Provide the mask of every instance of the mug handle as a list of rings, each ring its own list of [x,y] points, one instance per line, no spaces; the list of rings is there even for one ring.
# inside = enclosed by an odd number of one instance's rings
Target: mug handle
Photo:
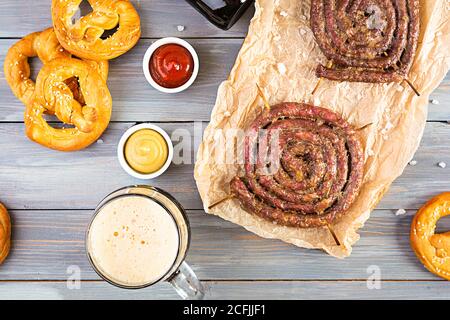
[[[176,291],[183,299],[196,300],[200,300],[204,299],[204,290],[203,286],[191,268],[186,262],[182,262],[179,268],[175,273],[168,281],[173,287]]]

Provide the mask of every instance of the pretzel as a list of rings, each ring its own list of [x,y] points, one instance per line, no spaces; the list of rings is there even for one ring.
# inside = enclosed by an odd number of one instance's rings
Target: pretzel
[[[0,265],[5,259],[9,253],[10,247],[11,227],[11,223],[9,215],[7,210],[1,202],[0,204]]]
[[[52,29],[46,29],[45,31],[32,33],[26,36],[10,47],[5,58],[4,65],[4,69],[5,77],[15,96],[25,104],[29,103],[34,92],[35,86],[34,81],[30,79],[30,67],[28,62],[28,58],[37,56],[44,64],[54,58],[69,56],[71,55],[62,48],[56,38],[50,36]]]
[[[140,37],[140,19],[138,13],[130,2],[125,0],[88,0],[93,10],[92,12],[82,17],[74,23],[72,23],[72,18],[76,12],[82,0],[52,0],[52,16],[53,24],[58,39],[64,48],[77,56],[87,59],[98,60],[102,60],[111,59],[121,55],[129,50],[136,44]],[[110,30],[116,27],[118,26],[117,31],[107,38],[103,40],[101,37],[106,30]]]
[[[69,57],[72,55],[60,45],[57,39],[53,28],[49,28],[43,31],[31,33],[20,40],[9,49],[4,62],[4,69],[5,77],[14,95],[26,105],[30,103],[35,89],[35,82],[30,77],[30,67],[27,58],[38,57],[44,65],[52,60],[58,58]],[[108,61],[88,61],[93,67],[97,68],[105,81],[108,73]],[[67,79],[74,92],[78,91],[76,79]],[[75,99],[83,103],[83,98],[78,93]]]
[[[107,127],[110,120],[112,105],[111,96],[105,82],[99,74],[89,63],[73,58],[59,58],[51,61],[43,66],[37,77],[35,93],[32,101],[26,106],[25,117],[26,134],[32,140],[44,146],[61,151],[73,151],[83,149],[98,139]],[[75,76],[79,83],[80,89],[85,100],[84,106],[74,99],[74,95],[65,81]],[[54,128],[47,123],[43,116],[44,112],[54,114],[63,122],[74,127],[72,128]]]
[[[429,271],[445,279],[450,280],[450,232],[439,234],[435,234],[436,224],[439,219],[450,214],[450,192],[445,192],[428,201],[417,213],[412,222],[410,239],[411,245],[417,256]]]

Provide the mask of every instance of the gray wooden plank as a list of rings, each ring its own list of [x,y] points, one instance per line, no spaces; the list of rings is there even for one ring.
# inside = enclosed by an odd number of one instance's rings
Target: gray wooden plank
[[[218,282],[208,283],[210,289],[207,297],[211,299],[246,299],[250,300],[255,299],[302,299],[306,300],[323,299],[329,300],[342,299],[353,299],[357,300],[368,299],[390,300],[399,299],[450,299],[450,289],[447,282],[443,281],[437,282],[402,282],[382,281],[380,290],[374,289],[368,289],[367,281],[335,282],[337,281],[301,282],[294,281],[280,282],[275,281],[265,282],[256,281],[254,282],[239,282]]]
[[[389,190],[381,201],[377,208],[384,209],[398,208],[413,209],[421,207],[428,199],[437,194],[449,190],[450,172],[448,168],[443,169],[437,165],[440,161],[450,164],[450,142],[448,138],[450,133],[450,125],[446,123],[427,123],[427,125],[419,148],[414,157],[417,162],[415,166],[408,165],[401,176],[396,179]]]
[[[129,290],[117,288],[103,281],[87,282],[81,282],[79,289],[69,289],[65,281],[61,282],[49,282],[45,281],[27,282],[0,282],[0,300],[139,300],[172,299],[170,300],[180,299],[174,290],[166,283],[158,284],[152,287],[136,290]]]
[[[164,0],[131,0],[141,17],[141,36],[147,38],[170,36],[197,37],[243,37],[247,32],[249,22],[254,12],[253,8],[249,10],[245,15],[233,28],[228,31],[221,30],[212,25],[183,0],[170,1]],[[43,29],[51,25],[51,0],[42,0],[38,1],[28,0],[2,0],[0,3],[0,19],[2,22],[2,27],[0,31],[0,37],[21,37],[29,33]],[[178,25],[184,25],[185,29],[182,33],[176,30]],[[18,17],[20,17],[20,23],[18,23]]]
[[[369,289],[365,281],[340,282],[336,281],[268,281],[234,281],[230,282],[220,281],[208,281],[203,283],[206,288],[205,299],[220,300],[226,299],[247,300],[267,300],[272,299],[279,300],[283,299],[288,300],[308,300],[321,299],[325,300],[346,299],[366,299],[389,300],[404,299],[419,300],[438,300],[450,298],[450,289],[445,281],[434,282],[430,281],[412,282],[382,281],[380,289]],[[138,290],[129,290],[116,288],[104,282],[81,282],[80,289],[68,289],[65,282],[9,282],[0,284],[0,299],[4,300],[19,299],[29,299],[52,300],[64,299],[75,300],[101,300],[105,299],[118,300],[133,300],[180,299],[175,292],[167,283],[158,284],[152,287]]]
[[[303,249],[275,240],[263,239],[234,224],[206,214],[199,210],[189,210],[188,214],[192,229],[191,247],[187,259],[199,277],[204,280],[255,280],[284,279],[307,280],[366,280],[371,274],[371,267],[376,266],[380,271],[382,280],[440,280],[424,269],[413,253],[409,245],[409,234],[410,222],[416,211],[408,211],[405,216],[395,216],[393,210],[376,210],[371,218],[360,232],[361,239],[354,247],[352,255],[348,258],[341,260],[331,257],[320,251]],[[13,236],[10,256],[0,268],[0,280],[67,280],[67,271],[70,266],[80,267],[81,279],[88,280],[100,279],[90,266],[86,256],[84,243],[85,231],[92,214],[90,210],[47,211],[13,210],[11,214],[13,223]],[[439,225],[439,230],[450,230],[450,220],[443,219]]]
[[[429,100],[434,102],[429,104],[429,110],[428,119],[434,121],[449,121],[450,119],[450,71],[441,83],[431,95]]]
[[[209,121],[211,112],[215,102],[217,90],[220,83],[227,78],[242,43],[242,39],[191,39],[190,41],[197,50],[200,57],[200,73],[195,83],[186,91],[175,95],[161,93],[152,88],[146,81],[142,72],[142,58],[146,49],[153,40],[141,40],[135,48],[123,56],[111,61],[108,85],[113,98],[113,121],[192,121],[196,120]],[[23,121],[23,105],[12,94],[5,80],[2,67],[0,73],[0,121]],[[450,73],[431,97],[439,102],[438,105],[430,104],[429,120],[445,121],[450,120]],[[0,42],[0,62],[2,65],[8,48],[17,40],[3,38]],[[32,64],[36,72],[39,68],[39,64],[35,60]]]
[[[214,39],[196,39],[189,40],[198,52],[200,60],[200,71],[196,82],[187,91],[176,94],[167,94],[159,92],[151,87],[146,81],[142,71],[142,59],[146,50],[153,40],[141,40],[137,46],[125,55],[111,61],[109,71],[108,84],[113,100],[113,121],[184,121],[203,120],[208,121],[216,98],[217,89],[220,83],[227,78],[243,40],[237,39],[220,40]],[[1,67],[0,76],[0,121],[23,121],[23,104],[11,93]],[[0,40],[0,62],[2,66],[8,48],[17,40],[6,39],[8,40]],[[40,65],[33,59],[32,67],[38,70]]]
[[[116,147],[121,135],[131,123],[112,123],[102,138],[103,144],[95,144],[89,148],[75,153],[63,153],[49,150],[31,142],[25,137],[22,123],[0,123],[0,148],[2,152],[0,159],[0,180],[2,184],[0,198],[9,207],[15,209],[93,209],[103,197],[113,190],[126,185],[146,182],[129,177],[120,167],[116,155]],[[402,176],[397,179],[379,205],[378,209],[394,209],[398,208],[413,209],[419,208],[426,200],[437,193],[448,190],[450,182],[450,140],[448,139],[450,127],[447,123],[431,122],[427,124],[423,140],[415,158],[419,163],[415,166],[407,166]],[[165,174],[149,182],[170,192],[188,209],[201,209],[202,207],[193,177],[193,164],[173,164]],[[171,134],[176,130],[192,134],[194,123],[163,123],[160,125]],[[442,160],[449,165],[444,170],[436,165]],[[194,145],[192,141],[186,152],[193,154]],[[199,134],[196,139],[200,139]]]
[[[57,208],[74,209],[88,209],[95,208],[102,198],[114,190],[128,185],[148,182],[130,177],[120,166],[117,157],[117,147],[119,139],[126,129],[135,123],[114,123],[109,126],[99,143],[94,143],[91,147],[78,152],[66,153],[50,150],[28,140],[24,133],[23,123],[2,123],[0,127],[0,144],[3,149],[3,155],[0,159],[0,181],[2,181],[1,199],[9,208],[30,209],[53,209]],[[193,177],[193,164],[172,165],[164,175],[152,180],[151,184],[162,188],[171,193],[187,208],[201,208],[200,199],[198,195]],[[177,129],[189,130],[193,124],[161,124],[161,126],[171,134]],[[192,153],[192,149],[188,148],[187,152]]]

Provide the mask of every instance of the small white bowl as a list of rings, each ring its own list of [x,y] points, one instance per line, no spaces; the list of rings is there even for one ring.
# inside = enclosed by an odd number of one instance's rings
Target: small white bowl
[[[173,145],[171,140],[167,133],[161,128],[152,124],[146,123],[141,123],[143,124],[136,125],[128,129],[122,136],[119,142],[117,151],[118,155],[119,162],[122,168],[130,175],[136,178],[146,180],[155,178],[159,176],[167,170],[171,163],[173,158]],[[157,171],[152,173],[146,174],[138,172],[131,167],[128,163],[125,158],[125,146],[127,141],[132,134],[143,129],[150,129],[155,131],[162,135],[167,144],[168,148],[168,156],[166,161],[162,167]]]
[[[198,74],[199,68],[199,59],[197,54],[194,48],[186,41],[179,38],[173,37],[166,37],[156,41],[147,49],[143,59],[143,70],[146,80],[156,89],[161,92],[168,93],[177,93],[185,90],[192,85],[196,78]],[[194,63],[194,67],[193,72],[189,80],[184,84],[179,87],[175,88],[166,88],[156,83],[152,77],[149,70],[149,63],[152,55],[155,50],[165,44],[176,44],[180,45],[184,47],[189,51],[192,56]]]

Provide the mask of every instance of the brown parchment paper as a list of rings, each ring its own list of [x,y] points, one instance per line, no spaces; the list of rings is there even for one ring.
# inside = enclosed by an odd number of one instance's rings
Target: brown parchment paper
[[[450,66],[450,4],[445,0],[421,0],[421,29],[417,54],[408,78],[412,81],[422,94],[419,98],[405,83],[373,84],[323,81],[313,97],[311,93],[317,81],[315,70],[317,64],[327,62],[315,42],[310,26],[309,19],[310,0],[256,0],[256,14],[250,24],[249,31],[228,79],[220,85],[215,106],[211,116],[211,121],[204,133],[203,141],[198,151],[194,175],[206,211],[233,222],[262,237],[279,239],[300,247],[323,249],[331,255],[340,258],[350,255],[353,245],[359,238],[357,231],[369,217],[371,211],[392,183],[402,172],[415,153],[421,139],[426,121],[429,95],[445,76]],[[225,146],[218,138],[221,134],[219,129],[246,128],[262,110],[263,102],[257,93],[256,82],[260,85],[271,105],[285,101],[306,102],[328,108],[340,114],[357,128],[373,123],[361,132],[365,153],[364,182],[358,197],[348,212],[333,228],[341,242],[341,246],[337,246],[327,228],[302,229],[279,226],[266,221],[241,209],[236,199],[230,199],[208,211],[208,206],[230,195],[229,182],[238,172],[239,164],[226,165],[216,162],[216,154],[224,151]]]

